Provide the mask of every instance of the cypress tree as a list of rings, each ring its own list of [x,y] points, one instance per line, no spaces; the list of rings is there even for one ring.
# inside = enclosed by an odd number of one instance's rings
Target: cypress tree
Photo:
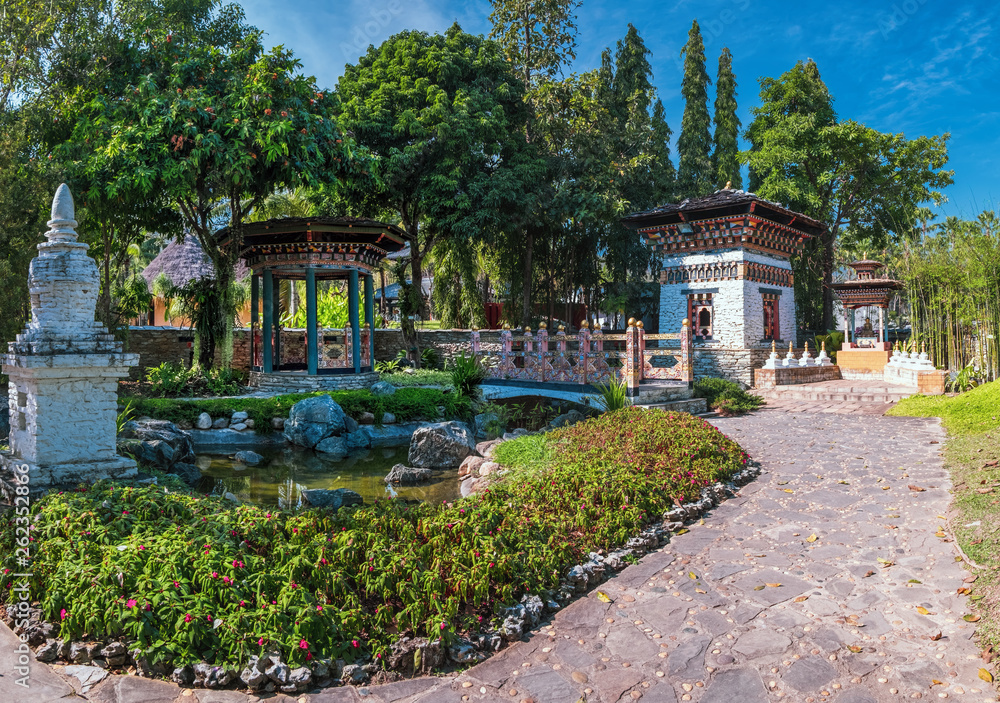
[[[676,171],[671,159],[671,147],[672,131],[665,118],[665,111],[661,100],[657,99],[654,104],[651,121],[652,141],[651,151],[653,156],[653,161],[651,165],[653,185],[651,203],[656,204],[667,202],[675,199],[677,187],[676,178]]]
[[[648,113],[654,91],[651,81],[652,69],[647,57],[650,53],[635,27],[630,23],[625,37],[617,42],[613,90],[616,104],[624,106],[630,106],[637,112]]]
[[[742,188],[737,139],[741,123],[737,115],[736,82],[732,67],[732,56],[728,48],[724,47],[720,56],[716,85],[716,99],[714,105],[715,113],[714,117],[715,129],[713,141],[712,166],[716,188],[723,188],[728,181],[734,189]]]
[[[706,194],[711,191],[713,179],[711,156],[711,142],[707,87],[711,82],[706,70],[704,45],[697,19],[692,25],[687,42],[681,52],[684,59],[684,74],[681,91],[685,102],[680,135],[678,141],[678,186],[681,198]]]

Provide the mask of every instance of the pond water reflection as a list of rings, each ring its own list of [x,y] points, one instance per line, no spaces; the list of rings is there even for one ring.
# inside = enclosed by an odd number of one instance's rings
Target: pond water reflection
[[[298,448],[284,448],[259,451],[265,459],[257,466],[247,466],[226,455],[199,454],[196,462],[203,475],[200,487],[206,494],[221,495],[230,491],[242,502],[287,508],[300,506],[302,489],[330,489],[345,488],[358,492],[369,505],[379,498],[397,497],[408,500],[437,501],[453,500],[460,497],[457,469],[437,471],[431,481],[414,486],[386,486],[384,479],[394,464],[406,462],[408,447],[361,450],[342,460],[331,460],[321,453]]]

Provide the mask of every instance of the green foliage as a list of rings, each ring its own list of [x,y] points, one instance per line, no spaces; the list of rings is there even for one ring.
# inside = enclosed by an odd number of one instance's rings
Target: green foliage
[[[446,388],[452,388],[452,377],[450,371],[445,371],[425,368],[404,370],[401,368],[397,371],[386,375],[381,379],[389,382],[398,387],[421,386],[439,386]],[[395,363],[395,361],[384,363]]]
[[[970,364],[958,372],[953,378],[949,378],[946,384],[946,390],[957,393],[964,393],[969,391],[978,386],[982,382],[981,372]]]
[[[951,183],[953,172],[946,171],[948,134],[907,140],[903,134],[882,133],[852,120],[837,121],[831,98],[814,62],[800,63],[777,79],[761,78],[761,106],[753,109],[754,119],[746,132],[752,148],[740,156],[751,168],[751,188],[766,199],[784,203],[828,226],[806,249],[806,256],[795,258],[796,280],[810,296],[799,296],[799,285],[796,290],[805,326],[810,329],[833,329],[833,284],[835,247],[841,234],[848,231],[854,238],[865,238],[880,250],[890,241],[908,234],[920,204],[927,202],[942,203],[940,190]]]
[[[397,358],[386,361],[377,361],[375,364],[375,372],[386,375],[394,374],[403,370],[401,359]]]
[[[318,656],[354,660],[369,654],[385,656],[391,643],[403,633],[449,638],[456,632],[478,629],[523,594],[553,589],[566,569],[594,550],[615,548],[679,501],[696,498],[703,486],[728,478],[745,466],[747,458],[741,448],[705,422],[684,414],[625,410],[542,436],[505,443],[499,455],[512,463],[511,477],[498,479],[486,492],[449,504],[412,504],[391,500],[332,513],[326,510],[286,511],[261,508],[155,486],[132,487],[103,481],[74,492],[52,493],[32,503],[33,575],[29,587],[61,638],[129,637],[154,662],[178,666],[201,660],[240,668],[249,656],[277,650],[293,667]],[[14,515],[0,535],[3,568],[16,568]]]
[[[198,367],[187,368],[182,363],[164,362],[158,366],[147,370],[146,380],[147,386],[142,389],[147,394],[156,397],[232,396],[241,394],[246,390],[245,379],[239,371],[226,367],[217,367],[209,369]]]
[[[599,392],[600,396],[598,400],[606,412],[618,410],[626,407],[631,404],[631,400],[628,395],[628,389],[627,380],[623,378],[619,380],[613,378],[604,383],[595,386]]]
[[[684,73],[682,81],[681,92],[685,104],[680,134],[677,142],[678,158],[678,188],[680,197],[693,197],[711,192],[714,177],[710,155],[712,142],[710,131],[711,121],[708,109],[708,86],[711,82],[707,72],[704,45],[697,20],[694,20],[688,35],[688,40],[680,53],[684,58]]]
[[[485,372],[477,359],[473,356],[467,356],[463,352],[454,358],[450,371],[452,384],[460,396],[471,399],[477,397],[479,393],[479,385],[485,378]]]
[[[994,381],[979,386],[971,391],[953,397],[915,395],[900,401],[886,414],[900,416],[922,416],[940,417],[945,428],[951,433],[959,435],[973,435],[1000,429],[1000,381]]]
[[[343,329],[350,324],[350,314],[349,295],[346,283],[342,284],[333,282],[326,286],[317,281],[317,324],[322,329]],[[300,304],[293,315],[287,312],[282,315],[281,324],[287,327],[307,328],[306,290],[304,281],[293,281]],[[359,294],[358,319],[364,324],[365,316],[363,297]],[[376,314],[375,328],[384,326],[384,321]]]
[[[741,123],[737,115],[736,82],[732,67],[732,56],[728,47],[724,47],[720,56],[716,84],[716,93],[714,121],[715,129],[713,140],[712,165],[714,182],[717,188],[724,188],[727,182],[731,182],[731,188],[742,189],[742,176],[740,170],[738,139]]]
[[[764,399],[759,396],[748,393],[737,383],[722,378],[704,378],[696,381],[694,385],[694,393],[695,397],[705,398],[709,407],[724,415],[736,415],[745,413],[756,409],[765,403]]]
[[[135,417],[135,411],[133,405],[134,401],[130,399],[125,404],[116,416],[116,435],[121,434],[126,424]]]
[[[844,332],[833,330],[824,335],[815,334],[815,346],[816,350],[820,350],[825,342],[825,347],[829,357],[835,361],[837,352],[841,351],[844,341]]]
[[[238,411],[245,411],[255,423],[255,430],[269,433],[273,417],[287,418],[292,406],[298,401],[324,393],[301,393],[280,395],[266,398],[168,399],[134,398],[136,414],[170,421],[194,423],[202,411],[214,417],[229,416]],[[472,409],[468,400],[453,393],[437,389],[413,388],[398,388],[394,395],[376,396],[367,390],[333,391],[325,393],[335,400],[349,416],[357,418],[364,412],[371,412],[379,423],[385,412],[392,412],[400,422],[437,417],[437,406],[444,406],[447,418],[466,418]]]

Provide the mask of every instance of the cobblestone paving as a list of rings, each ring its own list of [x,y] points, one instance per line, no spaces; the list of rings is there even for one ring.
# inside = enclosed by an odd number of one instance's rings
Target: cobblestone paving
[[[936,535],[949,501],[949,481],[938,452],[945,435],[935,420],[847,415],[791,414],[772,410],[747,417],[713,421],[763,464],[763,475],[662,549],[621,573],[601,588],[613,601],[604,604],[594,592],[563,610],[528,641],[514,645],[491,660],[421,695],[397,698],[374,687],[369,692],[388,701],[532,701],[539,703],[646,701],[650,702],[753,703],[777,700],[844,703],[880,703],[915,698],[997,701],[993,689],[978,678],[979,658],[972,625],[963,621],[966,597],[955,594],[967,573],[955,559],[953,544]]]
[[[620,573],[599,589],[612,599],[607,604],[594,592],[568,606],[528,638],[458,676],[417,679],[359,689],[338,688],[291,698],[279,695],[266,698],[275,703],[460,703],[465,701],[554,703],[643,702],[758,703],[773,701],[863,703],[946,698],[977,702],[998,700],[992,688],[977,677],[980,662],[972,625],[964,622],[965,598],[956,594],[966,575],[951,543],[937,534],[949,502],[949,482],[938,453],[945,436],[935,420],[834,414],[787,413],[773,408],[746,417],[712,420],[763,464],[762,475],[662,549]],[[85,697],[107,703],[250,703],[258,697],[234,691],[179,690],[174,684],[113,675]],[[43,702],[73,698],[73,690],[36,661],[43,688],[27,699],[15,693],[8,675],[0,676],[0,700]],[[4,651],[14,636],[5,629]]]

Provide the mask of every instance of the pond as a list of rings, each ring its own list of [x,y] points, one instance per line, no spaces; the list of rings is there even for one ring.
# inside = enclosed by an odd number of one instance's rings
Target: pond
[[[258,466],[247,466],[226,455],[199,454],[196,463],[203,476],[200,487],[205,493],[219,496],[231,491],[241,502],[262,505],[271,505],[288,508],[302,505],[301,491],[305,489],[330,489],[345,488],[358,492],[369,505],[379,498],[398,498],[407,500],[438,501],[455,500],[461,496],[457,469],[438,470],[430,481],[414,486],[387,486],[383,480],[394,464],[407,462],[408,447],[361,450],[342,460],[332,460],[310,450],[295,448],[282,448],[258,451],[264,458]]]

